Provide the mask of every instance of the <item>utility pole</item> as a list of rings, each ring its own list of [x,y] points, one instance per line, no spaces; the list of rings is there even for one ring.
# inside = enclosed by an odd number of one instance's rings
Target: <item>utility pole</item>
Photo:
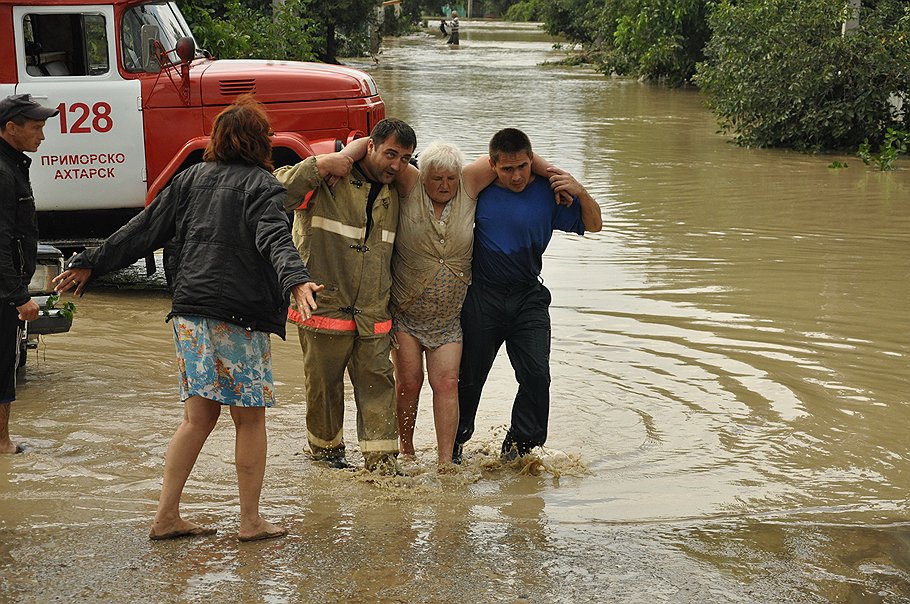
[[[859,28],[860,21],[859,23],[861,4],[861,0],[847,0],[846,9],[846,19],[842,25],[842,36],[846,36],[853,30]]]
[[[473,0],[467,0],[467,8],[465,17],[470,19],[473,15]]]

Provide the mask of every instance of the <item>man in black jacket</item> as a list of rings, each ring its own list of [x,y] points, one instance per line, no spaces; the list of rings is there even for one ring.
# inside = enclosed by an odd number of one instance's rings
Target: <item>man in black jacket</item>
[[[19,453],[23,449],[11,441],[8,427],[11,403],[15,398],[17,355],[23,321],[36,320],[40,307],[29,297],[28,286],[35,270],[38,238],[35,204],[29,179],[29,168],[31,161],[23,152],[35,152],[44,139],[43,128],[47,119],[58,114],[56,110],[41,106],[27,94],[10,95],[0,101],[0,454]]]

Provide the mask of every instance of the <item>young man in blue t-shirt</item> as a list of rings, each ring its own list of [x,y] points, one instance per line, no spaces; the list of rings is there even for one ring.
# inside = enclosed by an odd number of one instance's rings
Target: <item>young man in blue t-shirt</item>
[[[490,163],[498,179],[479,195],[476,210],[472,284],[468,290],[461,316],[464,337],[459,382],[460,417],[453,461],[460,461],[463,444],[472,437],[476,414],[483,387],[499,349],[504,342],[519,385],[513,406],[510,426],[502,445],[502,455],[508,460],[524,454],[546,441],[549,409],[550,293],[541,280],[542,256],[555,230],[578,233],[597,232],[602,228],[601,208],[576,179],[562,170],[550,168],[550,180],[535,176],[530,172],[533,155],[529,138],[520,130],[509,128],[496,132],[489,144]],[[553,192],[572,203],[555,203]]]

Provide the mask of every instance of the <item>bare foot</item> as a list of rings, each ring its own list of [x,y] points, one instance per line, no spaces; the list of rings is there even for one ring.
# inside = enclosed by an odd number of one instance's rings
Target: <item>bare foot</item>
[[[17,454],[23,452],[23,448],[15,443],[9,441],[4,445],[0,447],[0,454]]]
[[[242,520],[239,535],[239,541],[243,542],[263,540],[285,536],[289,533],[286,529],[276,526],[260,517],[258,521],[247,526]]]
[[[203,536],[216,534],[217,529],[213,528],[205,527],[180,519],[169,524],[154,522],[148,537],[152,540],[164,540],[185,537]]]

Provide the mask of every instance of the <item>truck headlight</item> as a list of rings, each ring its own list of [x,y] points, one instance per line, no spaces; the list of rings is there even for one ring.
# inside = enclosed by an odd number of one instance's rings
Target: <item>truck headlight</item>
[[[53,293],[54,289],[53,279],[62,272],[62,266],[58,263],[47,263],[41,264],[37,264],[35,272],[29,284],[29,293],[32,295]]]

